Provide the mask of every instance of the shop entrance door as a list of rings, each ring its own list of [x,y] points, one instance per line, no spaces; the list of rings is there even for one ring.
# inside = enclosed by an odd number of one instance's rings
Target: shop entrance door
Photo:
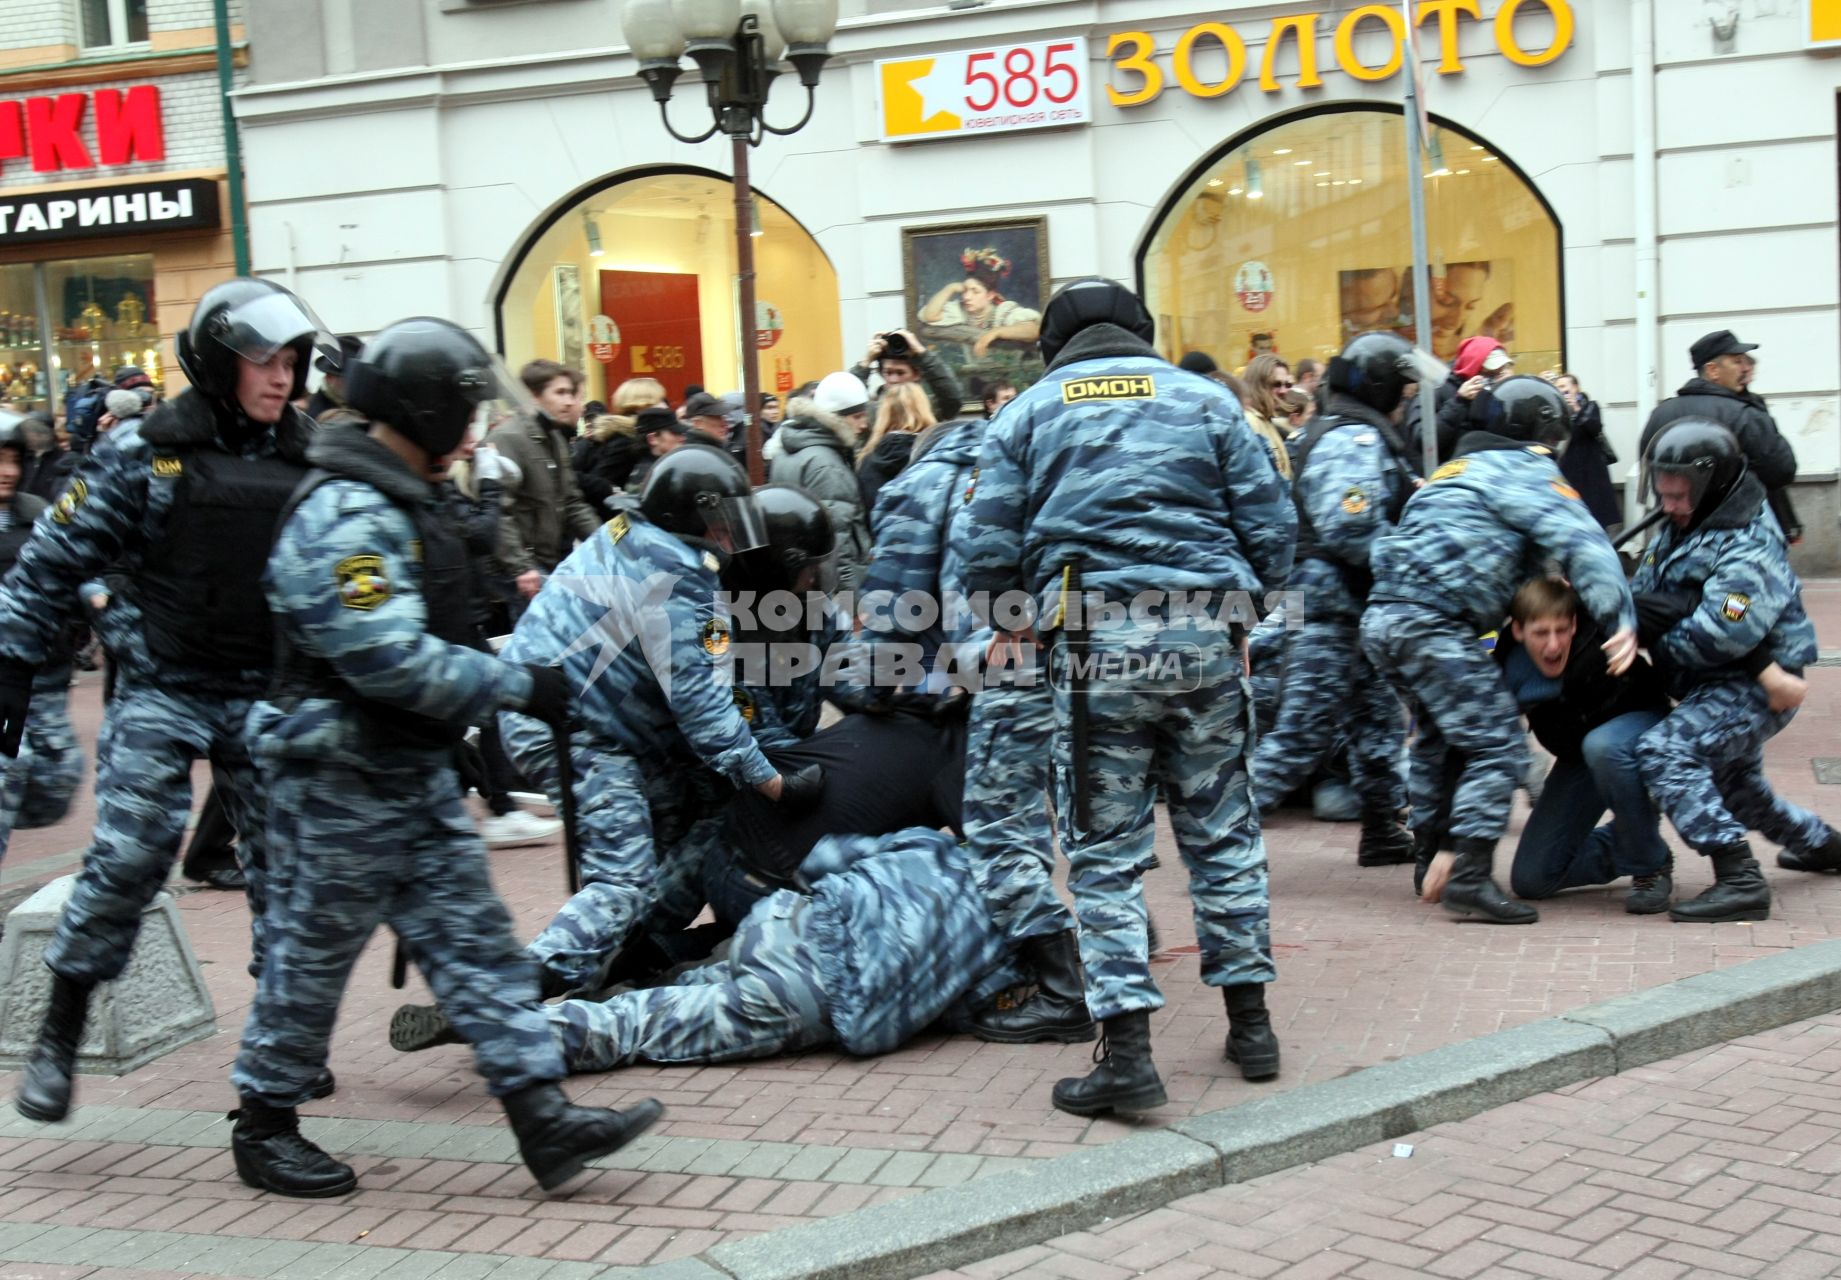
[[[603,269],[599,274],[601,311],[615,322],[620,335],[620,347],[607,371],[609,394],[627,378],[654,377],[664,386],[668,401],[681,405],[687,386],[704,384],[698,276],[691,274]]]

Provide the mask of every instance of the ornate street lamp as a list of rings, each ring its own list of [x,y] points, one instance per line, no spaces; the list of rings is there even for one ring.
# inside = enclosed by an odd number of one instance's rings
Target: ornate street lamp
[[[760,397],[756,341],[753,207],[747,152],[768,134],[790,135],[811,119],[817,87],[837,22],[837,0],[770,0],[730,0],[625,0],[622,17],[623,34],[654,97],[667,131],[679,141],[696,145],[722,132],[731,140],[733,171],[744,399],[748,418],[747,458],[751,477],[756,484],[763,479],[759,423]],[[692,137],[680,132],[670,122],[667,106],[687,53],[697,66],[712,121],[708,128]],[[793,66],[807,93],[804,114],[790,127],[778,128],[764,119],[772,84],[780,73],[775,64],[783,58]]]

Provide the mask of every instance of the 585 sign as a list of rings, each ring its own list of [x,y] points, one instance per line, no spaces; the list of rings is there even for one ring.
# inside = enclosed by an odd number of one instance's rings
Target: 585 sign
[[[1087,45],[1083,37],[1068,38],[979,49],[946,52],[926,57],[879,61],[877,75],[883,140],[888,141],[957,137],[972,134],[1080,125],[1091,122]]]

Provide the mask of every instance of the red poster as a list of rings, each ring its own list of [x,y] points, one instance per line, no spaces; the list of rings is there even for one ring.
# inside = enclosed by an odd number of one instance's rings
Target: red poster
[[[601,270],[601,312],[616,324],[621,346],[607,366],[609,396],[624,380],[634,377],[653,377],[662,383],[673,406],[682,403],[687,385],[703,383],[698,292],[700,279],[694,274],[616,270]]]

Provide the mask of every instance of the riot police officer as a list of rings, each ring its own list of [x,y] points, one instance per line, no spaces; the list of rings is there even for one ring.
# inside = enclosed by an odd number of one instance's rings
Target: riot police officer
[[[522,667],[473,649],[466,549],[440,490],[446,467],[496,383],[489,356],[471,335],[447,321],[411,318],[382,330],[345,369],[347,402],[368,424],[329,424],[308,453],[317,470],[302,484],[276,542],[264,585],[279,622],[281,652],[274,687],[250,718],[270,794],[271,835],[289,854],[278,870],[269,950],[232,1078],[242,1100],[231,1142],[238,1172],[246,1184],[309,1199],[346,1194],[356,1175],[301,1135],[295,1110],[323,1069],[338,1004],[357,956],[380,922],[391,926],[475,1051],[479,1070],[503,1104],[527,1165],[547,1191],[648,1128],[662,1110],[652,1101],[626,1112],[573,1107],[557,1083],[567,1072],[539,1006],[536,970],[517,945],[509,913],[491,888],[483,845],[464,809],[454,753],[467,727],[507,707],[562,723],[570,701],[564,676],[552,667]]]
[[[312,424],[290,404],[304,394],[308,362],[316,345],[332,341],[309,309],[288,290],[267,281],[239,278],[208,290],[178,341],[178,359],[192,387],[141,422],[118,426],[88,455],[0,588],[0,755],[16,753],[36,673],[52,661],[82,584],[108,568],[122,583],[123,604],[140,617],[148,659],[145,673],[125,666],[109,712],[109,746],[98,765],[96,826],[85,864],[45,958],[54,975],[47,1017],[16,1097],[20,1112],[33,1120],[58,1121],[69,1111],[73,1063],[93,986],[119,976],[128,960],[144,909],[168,879],[190,811],[192,763],[208,757],[217,772],[248,882],[256,973],[262,947],[262,806],[243,731],[251,700],[264,687],[273,661],[273,627],[259,583],[277,518],[302,476]]]

